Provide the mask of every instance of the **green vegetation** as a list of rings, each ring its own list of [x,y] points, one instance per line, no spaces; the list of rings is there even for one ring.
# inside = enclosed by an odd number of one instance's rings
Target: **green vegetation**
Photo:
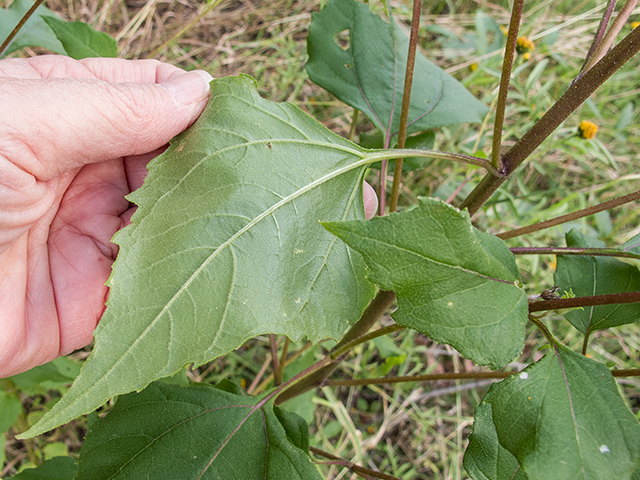
[[[0,380],[0,430],[5,431],[2,477],[42,464],[63,478],[96,478],[94,471],[105,470],[101,444],[117,435],[132,436],[107,454],[132,465],[132,477],[149,471],[142,455],[131,461],[128,452],[145,452],[144,438],[161,438],[165,422],[181,425],[201,412],[224,408],[235,412],[194,423],[194,429],[159,446],[156,455],[171,457],[177,442],[193,461],[184,478],[200,478],[197,458],[209,460],[221,447],[213,432],[249,426],[263,435],[256,440],[244,430],[229,441],[256,448],[256,455],[215,457],[229,471],[245,467],[261,475],[265,464],[277,465],[264,478],[278,478],[287,467],[307,472],[302,478],[569,478],[577,464],[590,478],[630,478],[639,461],[640,380],[637,372],[614,380],[608,371],[640,369],[639,304],[568,307],[572,298],[527,323],[527,296],[543,294],[557,284],[567,298],[638,291],[638,210],[629,204],[510,238],[494,234],[552,219],[638,190],[640,106],[637,86],[638,57],[620,70],[562,122],[483,205],[472,192],[482,182],[500,179],[492,146],[509,8],[483,1],[473,5],[454,0],[424,6],[419,33],[412,102],[443,104],[408,128],[409,135],[433,128],[436,138],[407,138],[407,146],[450,153],[415,152],[397,186],[398,213],[363,221],[360,181],[365,178],[378,190],[394,191],[394,175],[379,174],[396,155],[385,150],[365,150],[344,137],[368,147],[404,145],[401,106],[404,74],[378,77],[363,54],[356,54],[358,38],[343,33],[356,27],[358,9],[369,21],[364,43],[381,42],[374,52],[383,55],[383,24],[394,22],[380,1],[351,7],[351,23],[324,29],[309,50],[352,49],[360,63],[312,58],[304,71],[310,17],[328,2],[83,2],[83,9],[58,0],[46,2],[62,19],[82,22],[117,39],[118,57],[147,58],[149,56],[189,69],[203,68],[219,78],[211,87],[213,104],[189,133],[176,138],[170,149],[152,165],[149,181],[131,198],[140,208],[134,226],[117,235],[122,257],[129,254],[142,268],[167,254],[132,239],[148,238],[187,214],[174,208],[186,199],[209,196],[197,180],[159,206],[155,218],[148,207],[173,188],[161,178],[178,178],[176,170],[203,163],[191,150],[216,155],[252,144],[242,155],[242,178],[232,176],[239,157],[220,154],[215,187],[226,191],[220,202],[212,195],[198,203],[203,212],[189,212],[196,219],[240,204],[250,222],[220,232],[213,240],[205,224],[190,227],[183,236],[201,245],[205,240],[216,248],[168,266],[195,293],[206,330],[189,329],[191,302],[159,292],[166,308],[132,326],[127,309],[145,297],[140,284],[121,284],[116,263],[110,305],[96,335],[96,349],[79,378],[79,364],[87,358],[91,347],[9,379]],[[525,5],[499,149],[507,158],[578,77],[606,3],[561,1]],[[46,51],[73,54],[79,36],[92,35],[77,24],[60,35],[58,19],[39,21],[46,34],[6,54],[30,55]],[[391,2],[395,24],[389,54],[404,71],[412,11],[408,5]],[[145,330],[149,326],[168,324],[167,311],[181,322],[183,345],[164,346],[162,333]],[[357,324],[361,329],[338,341],[376,293],[365,277],[396,295],[378,293]],[[286,259],[276,272],[249,254],[257,249]],[[265,439],[291,454],[272,459],[259,459],[259,447]],[[155,353],[143,370],[130,366],[132,348]],[[564,245],[578,249],[608,247],[607,256],[569,256]],[[255,315],[224,327],[228,312],[216,299],[229,298],[229,311]],[[249,289],[224,290],[251,283],[248,278],[262,271],[261,297]],[[558,473],[557,464],[547,461],[566,445],[567,473]],[[189,403],[188,415],[169,418],[169,403]],[[100,343],[115,332],[124,333],[121,350]],[[384,103],[385,82],[396,81],[393,108]],[[435,95],[420,82],[441,78],[444,94]],[[276,199],[257,196],[247,185],[286,194]],[[355,95],[351,74],[363,76],[371,83]],[[291,106],[273,103],[290,100],[342,139]],[[537,428],[540,459],[526,434]],[[580,126],[585,120],[599,127],[591,139]],[[0,10],[0,39],[12,28]],[[567,435],[577,424],[595,438]],[[520,374],[493,385],[494,380],[539,362]],[[110,41],[89,49],[107,57]],[[343,82],[333,83],[328,68],[341,71]],[[210,127],[229,136],[211,142]],[[472,209],[472,218],[443,202]],[[33,427],[39,438],[15,437]],[[318,463],[320,475],[303,454],[308,451]],[[84,436],[91,429],[78,467],[77,460]],[[25,11],[24,1],[16,0],[9,8]],[[633,29],[627,20],[617,41]],[[200,271],[216,281],[200,284]],[[123,397],[102,385],[112,381]],[[376,107],[386,107],[384,118],[376,117]],[[284,244],[295,255],[279,255]],[[424,317],[447,318],[441,325]],[[299,373],[314,370],[298,383]]]

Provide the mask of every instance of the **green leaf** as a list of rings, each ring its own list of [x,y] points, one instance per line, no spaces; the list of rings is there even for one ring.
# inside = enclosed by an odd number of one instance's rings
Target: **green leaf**
[[[0,435],[9,430],[15,422],[22,411],[21,401],[15,393],[0,390]]]
[[[330,0],[321,12],[313,13],[307,41],[309,60],[306,65],[310,79],[333,94],[342,101],[362,111],[385,134],[385,145],[390,145],[399,127],[409,40],[392,18],[389,24],[369,11],[368,5],[351,0]],[[488,109],[455,80],[419,53],[416,56],[407,134],[451,124],[467,122],[481,122]],[[346,30],[349,34],[349,46],[344,50],[336,41],[336,37]]]
[[[108,283],[111,289],[107,309],[95,332],[95,348],[70,391],[27,435],[36,435],[93,410],[113,396],[144,388],[153,380],[173,374],[187,363],[200,365],[236,349],[248,339],[265,333],[284,334],[294,341],[305,337],[314,342],[327,337],[339,338],[348,326],[359,318],[376,290],[366,281],[363,260],[321,227],[318,220],[364,219],[362,184],[366,166],[377,157],[331,132],[292,105],[272,103],[259,97],[253,78],[243,76],[212,81],[209,105],[194,126],[174,139],[169,150],[153,161],[144,186],[130,196],[139,206],[131,225],[115,235],[121,250]]]
[[[500,445],[493,420],[492,408],[491,404],[482,403],[475,410],[473,429],[464,457],[463,465],[469,475],[475,480],[527,480],[526,476],[522,470],[517,460],[510,452]]]
[[[629,479],[640,461],[640,426],[619,395],[616,384],[609,370],[603,365],[560,346],[555,346],[553,351],[534,365],[498,384],[494,384],[483,400],[483,404],[490,404],[493,409],[493,420],[500,443],[515,456],[530,480],[611,479]]]
[[[53,458],[44,462],[36,468],[29,468],[10,478],[13,480],[71,480],[75,478],[78,472],[78,466],[74,458],[61,456]]]
[[[66,54],[65,49],[44,21],[44,17],[57,17],[55,13],[43,6],[39,6],[34,13],[20,30],[4,52],[0,52],[0,58],[8,55],[24,47],[31,46],[37,46],[46,48],[58,54]],[[19,22],[35,2],[31,0],[16,0],[6,9],[0,9],[0,42],[1,44]]]
[[[53,31],[69,56],[75,59],[79,59],[91,57],[116,57],[118,52],[116,41],[112,37],[105,33],[96,31],[87,24],[83,22],[66,22],[53,17],[43,17],[44,20]]]
[[[505,244],[500,239],[480,232],[472,227],[468,213],[460,211],[436,199],[422,198],[416,209],[366,221],[326,222],[322,225],[360,253],[371,270],[370,280],[387,290],[395,291],[398,301],[398,309],[392,316],[400,324],[415,329],[439,342],[451,344],[464,356],[480,364],[499,368],[505,365],[523,350],[528,308],[527,299],[523,290],[514,285],[518,277],[514,259]]]
[[[586,296],[630,292],[640,290],[640,273],[637,267],[611,257],[598,256],[594,257],[570,255],[558,256],[555,283],[567,292],[571,289],[576,296]],[[580,331],[584,334],[590,332],[635,322],[640,318],[640,304],[619,304],[588,307],[567,312],[563,315]],[[583,234],[573,228],[566,236],[567,246],[581,248],[601,248],[605,246],[603,242]],[[624,244],[622,250],[634,253],[632,244]]]
[[[50,390],[64,391],[78,375],[80,371],[80,365],[74,361],[66,357],[60,357],[48,363],[35,367],[30,370],[14,376],[10,378],[20,390],[28,395],[46,394]]]
[[[269,480],[292,479],[309,480],[321,478],[309,456],[289,440],[287,434],[266,397],[238,396],[208,385],[198,385],[183,387],[156,382],[141,392],[120,397],[113,410],[105,417],[92,425],[80,453],[80,469],[77,480],[90,480],[132,478],[220,479],[229,480],[262,479]]]

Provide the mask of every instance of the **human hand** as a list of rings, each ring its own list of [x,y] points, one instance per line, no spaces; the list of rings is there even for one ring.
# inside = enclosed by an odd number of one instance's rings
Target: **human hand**
[[[142,185],[148,161],[161,152],[168,141],[195,121],[205,107],[211,77],[204,72],[187,73],[176,67],[151,60],[89,59],[77,61],[61,56],[42,56],[29,59],[7,59],[0,62],[0,378],[18,373],[87,345],[104,310],[108,290],[105,284],[118,248],[110,242],[114,233],[128,223],[133,210],[124,196]]]
[[[59,56],[42,56],[29,59],[0,60],[0,225],[0,378],[17,374],[91,343],[93,331],[103,313],[108,290],[105,284],[117,253],[117,245],[110,242],[114,233],[128,223],[133,210],[124,196],[142,185],[148,161],[163,151],[168,141],[195,121],[206,104],[210,76],[204,72],[187,73],[176,67],[151,60],[89,59],[78,61]],[[364,196],[367,219],[375,214],[378,199],[369,185],[365,183]]]

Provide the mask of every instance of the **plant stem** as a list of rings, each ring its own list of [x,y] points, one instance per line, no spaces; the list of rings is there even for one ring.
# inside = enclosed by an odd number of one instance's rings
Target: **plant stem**
[[[254,382],[257,386],[259,379],[257,376],[252,383],[253,390],[248,390],[248,393],[255,395],[259,394],[266,389],[270,382],[272,382],[274,378],[274,374],[272,373],[267,375],[263,381],[256,387],[254,386]],[[314,345],[312,342],[307,342],[301,349],[294,353],[288,358],[286,360],[284,367],[289,365],[303,354],[306,350]],[[270,363],[268,358],[265,363],[267,368],[269,363]],[[265,372],[261,369],[260,376]],[[263,364],[263,366],[266,371],[266,368]]]
[[[395,293],[391,291],[380,290],[364,311],[361,317],[349,330],[338,344],[334,347],[333,352],[354,340],[367,334],[373,325],[384,313],[391,305],[395,299]]]
[[[271,351],[272,363],[272,367],[274,374],[274,382],[275,386],[279,386],[282,382],[282,377],[280,376],[280,372],[278,359],[276,338],[276,334],[270,334],[269,336]]]
[[[595,306],[615,304],[636,303],[640,302],[640,290],[633,292],[629,292],[612,294],[588,296],[571,298],[557,300],[537,301],[529,303],[529,313],[550,310],[556,310],[570,308]]]
[[[274,378],[279,378],[281,384],[284,374],[284,369],[286,364],[286,360],[290,343],[289,337],[285,337],[285,341],[278,365],[278,369],[277,376],[274,371]]]
[[[281,394],[275,402],[279,404],[289,399],[299,395],[323,383],[330,374],[335,370],[346,354],[347,350],[343,348],[362,337],[366,335],[377,319],[385,312],[395,299],[395,293],[390,291],[380,290],[364,311],[359,321],[354,324],[339,343],[333,348],[331,354],[316,363],[321,363],[325,366],[316,370],[311,374]],[[339,350],[345,352],[338,355],[334,353]],[[354,346],[360,343],[358,341]]]
[[[460,208],[467,208],[471,215],[475,214],[480,208],[502,184],[528,157],[567,117],[589,98],[591,94],[640,50],[640,28],[631,31],[626,37],[580,78],[575,81],[564,94],[540,120],[502,157],[503,163],[502,176],[486,175],[466,199],[462,203]]]
[[[511,73],[516,51],[516,45],[524,4],[524,0],[516,0],[513,5],[506,45],[499,90],[496,111],[496,116],[494,124],[492,148],[492,157],[491,162],[494,168],[499,171],[502,167],[501,156],[500,152],[501,148],[503,127]]]
[[[354,108],[353,113],[352,120],[349,133],[348,136],[348,140],[349,140],[353,142],[355,137],[357,126],[358,119],[359,115],[359,110]]]
[[[470,165],[474,165],[484,168],[493,176],[502,176],[487,160],[477,157],[461,154],[424,149],[396,149],[392,150],[380,150],[367,156],[369,163],[373,163],[377,161],[393,159],[399,155],[403,157],[416,157],[442,159]]]
[[[334,359],[345,353],[350,350],[356,346],[378,337],[391,333],[402,330],[407,328],[403,326],[398,324],[392,324],[392,325],[385,327],[379,329],[357,338],[345,344],[338,348],[338,344],[332,351],[330,355]]]
[[[37,9],[45,0],[36,0],[29,10],[24,15],[16,26],[0,46],[0,58],[8,47],[11,42],[15,37],[20,30]]]
[[[610,20],[612,13],[615,8],[616,0],[608,0],[608,3],[595,35],[593,41],[589,50],[587,54],[583,65],[579,73],[578,77],[581,76],[584,71],[587,64],[592,57],[594,52],[598,46],[601,42],[603,38]]]
[[[555,340],[550,332],[544,324],[539,319],[532,315],[528,316],[529,321],[538,327],[543,333],[546,338],[551,345],[555,346]]]
[[[640,259],[640,255],[630,252],[626,252],[611,248],[583,248],[561,247],[513,247],[509,250],[515,255],[543,254],[564,255],[600,256],[607,256]]]
[[[572,221],[631,202],[640,199],[640,189],[630,194],[620,197],[568,214],[560,216],[550,220],[541,222],[534,224],[498,234],[496,236],[504,240],[517,237],[526,234],[531,233],[555,226]]]
[[[397,146],[398,149],[404,149],[406,140],[408,119],[412,86],[419,27],[420,21],[422,0],[413,0],[412,22],[405,75],[402,104]],[[393,181],[389,204],[389,213],[395,212],[397,206],[402,176],[402,170],[403,158],[397,158],[395,164]]]
[[[341,458],[322,450],[312,446],[310,446],[310,451],[318,455],[322,456],[331,460],[330,462],[315,462],[319,463],[344,466],[353,472],[365,478],[371,477],[384,480],[401,480],[396,477],[363,467]]]
[[[392,377],[385,377],[361,379],[329,380],[324,384],[328,386],[352,386],[377,385],[412,382],[420,382],[444,380],[487,379],[503,379],[520,372],[517,371],[490,371],[488,372],[467,372],[425,375],[415,375]],[[613,377],[627,377],[640,376],[640,369],[626,369],[624,370],[611,370]],[[539,324],[543,325],[544,329],[548,331],[540,321],[534,317],[533,323],[540,328]]]
[[[593,50],[590,57],[586,59],[585,63],[580,74],[582,75],[591,68],[596,62],[600,60],[605,53],[610,49],[624,24],[628,19],[636,5],[638,0],[627,0],[627,1],[617,16],[610,28],[599,43]]]
[[[452,373],[436,374],[414,375],[391,377],[368,378],[362,379],[334,380],[328,380],[325,384],[328,386],[353,386],[389,384],[408,382],[421,382],[443,380],[483,379],[505,378],[517,372],[497,371],[492,372],[466,372]]]

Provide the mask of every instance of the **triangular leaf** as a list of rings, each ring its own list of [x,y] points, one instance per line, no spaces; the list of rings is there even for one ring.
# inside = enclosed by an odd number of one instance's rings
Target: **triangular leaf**
[[[141,392],[120,397],[114,408],[104,419],[100,419],[91,426],[80,453],[80,470],[77,479],[98,480],[102,479],[155,478],[240,480],[251,479],[279,480],[283,478],[305,480],[322,479],[307,453],[289,441],[285,430],[274,413],[272,402],[267,402],[265,398],[235,395],[208,385],[198,385],[183,387],[156,382]]]
[[[630,292],[640,290],[640,272],[637,267],[609,256],[587,256],[568,255],[558,256],[557,269],[555,275],[555,282],[562,290],[571,291],[577,296],[586,296]],[[630,304],[608,305],[588,307],[573,310],[565,313],[565,317],[580,331],[584,334],[591,331],[609,328],[638,321],[640,317],[640,303]],[[584,235],[577,230],[573,229],[566,234],[567,246],[579,248],[601,248],[606,245],[597,239]],[[632,246],[624,245],[622,249],[627,248],[634,254]]]
[[[517,460],[510,452],[500,445],[493,421],[492,406],[487,403],[482,403],[475,409],[473,429],[464,457],[463,465],[469,475],[475,480],[527,480],[526,476],[522,470]]]
[[[583,479],[629,479],[640,461],[640,426],[621,398],[612,375],[605,366],[557,345],[553,351],[536,364],[492,387],[483,400],[493,407],[493,420],[500,443],[516,457],[528,478],[532,480]]]
[[[369,278],[384,289],[395,291],[398,301],[398,309],[392,316],[398,323],[417,330],[439,342],[451,344],[463,355],[477,363],[498,368],[504,366],[523,350],[528,310],[527,298],[523,290],[514,284],[518,277],[513,257],[504,243],[498,238],[479,232],[472,227],[468,213],[459,210],[436,199],[422,198],[416,209],[366,221],[336,222],[322,223],[325,227],[363,255],[372,273]]]
[[[53,31],[58,39],[62,44],[67,54],[74,59],[79,59],[91,57],[116,57],[118,52],[116,41],[112,37],[105,33],[96,31],[87,24],[83,22],[66,22],[53,17],[43,17],[44,20]]]
[[[0,52],[0,58],[6,56],[15,51],[27,46],[38,46],[46,48],[58,54],[66,54],[65,50],[51,30],[44,22],[44,17],[56,17],[55,13],[43,6],[39,6],[34,14],[30,17],[17,34],[4,52]],[[32,0],[16,0],[6,9],[0,9],[0,44],[4,40],[15,27],[35,2]]]
[[[294,341],[306,337],[314,342],[327,337],[339,338],[349,324],[357,320],[375,292],[365,277],[363,260],[320,226],[319,220],[364,218],[362,185],[365,168],[376,156],[337,136],[292,105],[269,102],[258,95],[254,79],[244,76],[212,81],[209,105],[194,126],[174,139],[168,151],[153,161],[145,185],[130,196],[139,206],[131,225],[115,235],[121,250],[108,283],[111,288],[107,310],[95,332],[96,346],[71,389],[27,435],[39,434],[100,406],[112,396],[141,389],[156,379],[171,375],[189,362],[199,366],[238,347],[248,339],[264,333],[284,334]]]
[[[408,51],[408,37],[400,29],[393,18],[387,23],[369,11],[368,5],[351,0],[330,0],[321,12],[312,14],[307,46],[309,60],[306,66],[310,79],[333,94],[342,101],[362,111],[384,133],[387,146],[398,132]],[[481,122],[488,109],[452,77],[418,53],[416,58],[409,116],[408,134],[451,124],[467,122]],[[349,33],[349,45],[345,50],[337,43],[335,37],[345,31]]]

